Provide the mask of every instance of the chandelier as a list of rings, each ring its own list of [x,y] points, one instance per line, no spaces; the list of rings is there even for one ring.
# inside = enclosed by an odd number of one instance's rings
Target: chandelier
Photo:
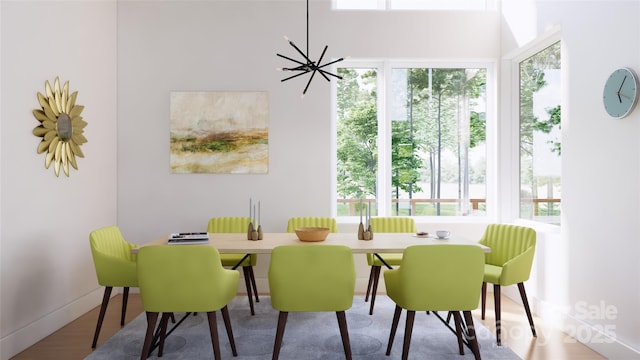
[[[318,73],[328,81],[330,81],[329,75],[330,76],[340,79],[343,77],[323,69],[326,67],[341,61],[344,59],[342,58],[322,64],[322,62],[328,47],[326,44],[320,56],[316,62],[312,61],[309,56],[309,0],[307,0],[307,11],[306,15],[307,25],[307,44],[306,53],[301,50],[298,46],[285,35],[284,38],[296,51],[300,55],[302,56],[302,60],[297,60],[287,56],[277,53],[277,56],[288,60],[294,63],[294,67],[284,67],[278,70],[294,72],[295,74],[280,80],[283,82],[306,74],[311,73],[307,83],[302,94],[302,98],[306,93],[310,84],[316,73]]]

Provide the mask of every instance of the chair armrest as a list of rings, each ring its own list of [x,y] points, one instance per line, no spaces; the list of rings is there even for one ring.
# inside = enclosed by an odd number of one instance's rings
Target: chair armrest
[[[117,257],[101,254],[96,254],[94,257],[94,261],[99,284],[104,286],[138,287],[137,276],[137,264],[136,262]]]
[[[502,267],[502,273],[500,279],[500,285],[505,286],[520,283],[525,281],[529,278],[534,256],[535,247],[530,247],[529,249],[505,263]]]

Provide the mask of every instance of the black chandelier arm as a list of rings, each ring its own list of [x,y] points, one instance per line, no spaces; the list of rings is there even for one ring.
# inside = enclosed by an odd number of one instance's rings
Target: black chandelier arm
[[[311,75],[304,90],[303,91],[303,95],[305,95],[308,88],[316,72],[316,70],[314,70]]]
[[[307,54],[303,53],[292,41],[289,41],[289,43],[297,52],[301,54],[306,61],[310,63],[312,61],[308,58]]]
[[[344,58],[339,58],[339,59],[332,61],[322,65],[323,66],[318,66],[319,69],[323,68],[327,66],[331,65],[344,60]]]
[[[291,61],[301,65],[302,66],[306,66],[307,64],[286,56],[278,53],[277,56],[278,56]]]
[[[320,65],[328,47],[329,46],[325,45],[320,57],[317,62],[318,67],[317,65],[314,70],[318,70],[322,67]],[[328,81],[329,81],[329,79],[321,70],[320,74]]]
[[[283,82],[297,77],[308,73],[310,71],[304,71],[286,78],[282,79],[281,82]]]
[[[332,73],[321,69],[318,69],[319,72],[324,76],[327,81],[329,81],[331,80],[324,75],[329,75],[341,80],[343,79],[343,77]]]

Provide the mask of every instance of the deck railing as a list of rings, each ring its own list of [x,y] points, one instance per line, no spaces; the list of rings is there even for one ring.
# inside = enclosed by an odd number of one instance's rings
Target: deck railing
[[[455,203],[460,207],[466,201],[471,205],[470,208],[472,212],[477,212],[481,210],[481,205],[486,203],[486,199],[476,198],[465,200],[466,199],[422,199],[415,198],[411,199],[392,199],[393,204],[401,203],[405,204],[409,202],[410,214],[416,214],[416,208],[418,204],[426,203],[429,204],[448,204]],[[554,198],[539,198],[535,199],[531,199],[523,200],[523,202],[528,201],[532,202],[534,207],[534,214],[539,215],[547,215],[545,214],[540,214],[540,204],[547,204],[547,209],[550,209],[555,203],[560,204],[562,199]],[[359,199],[337,199],[338,204],[344,204],[348,205],[348,216],[355,216],[360,215],[357,206],[361,200]]]

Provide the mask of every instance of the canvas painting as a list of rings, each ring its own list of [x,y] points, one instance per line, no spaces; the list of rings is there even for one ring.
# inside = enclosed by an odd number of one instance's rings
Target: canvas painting
[[[170,165],[172,173],[252,174],[266,174],[268,170],[268,121],[269,113],[267,92],[170,92]]]

